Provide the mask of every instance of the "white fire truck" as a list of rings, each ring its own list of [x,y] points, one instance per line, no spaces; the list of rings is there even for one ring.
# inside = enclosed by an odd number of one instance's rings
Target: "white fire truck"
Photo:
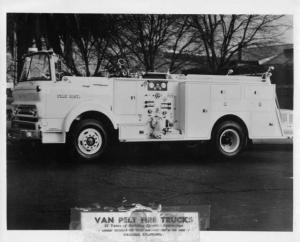
[[[128,77],[85,77],[63,76],[56,66],[57,59],[54,53],[49,51],[40,51],[26,55],[22,73],[19,81],[13,90],[13,118],[9,136],[10,140],[39,140],[43,143],[67,143],[79,159],[90,160],[98,158],[104,151],[115,133],[121,142],[196,141],[209,141],[219,155],[226,158],[236,157],[246,146],[251,139],[281,139],[292,138],[292,110],[280,110],[276,96],[275,85],[270,82],[270,75],[268,71],[261,77],[248,76],[186,75],[188,76],[153,73],[148,73],[142,76]]]

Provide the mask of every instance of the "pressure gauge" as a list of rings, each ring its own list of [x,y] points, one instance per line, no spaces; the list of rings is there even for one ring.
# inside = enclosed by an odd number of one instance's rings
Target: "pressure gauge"
[[[154,88],[154,83],[153,82],[149,82],[149,88],[152,89]]]

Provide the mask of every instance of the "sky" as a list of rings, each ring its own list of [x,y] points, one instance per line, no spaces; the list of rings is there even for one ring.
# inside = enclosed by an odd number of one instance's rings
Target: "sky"
[[[293,16],[291,15],[286,15],[279,19],[277,24],[282,25],[291,26],[289,27],[282,27],[281,30],[283,33],[282,38],[282,42],[287,43],[293,43]]]

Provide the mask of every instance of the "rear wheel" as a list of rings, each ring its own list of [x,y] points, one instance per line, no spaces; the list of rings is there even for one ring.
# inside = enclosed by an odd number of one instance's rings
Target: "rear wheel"
[[[100,157],[106,149],[108,140],[107,131],[106,133],[105,128],[102,123],[97,120],[91,119],[81,120],[72,130],[71,133],[70,146],[71,144],[72,155],[80,160],[92,161]]]
[[[229,158],[227,159],[233,158],[239,155],[246,145],[247,143],[247,137],[246,132],[242,126],[238,123],[234,121],[225,121],[216,126],[214,130],[212,143],[216,151],[216,155],[223,158]]]

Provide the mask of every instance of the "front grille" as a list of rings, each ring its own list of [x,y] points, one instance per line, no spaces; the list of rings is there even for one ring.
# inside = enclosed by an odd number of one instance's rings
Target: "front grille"
[[[17,119],[15,120],[30,122],[37,122],[38,120],[38,118],[34,117],[23,116],[19,116],[15,118]]]
[[[35,123],[20,122],[16,121],[12,121],[12,124],[11,125],[13,129],[19,129],[34,130],[36,129],[36,127]]]
[[[19,105],[16,109],[16,115],[21,115],[36,116],[37,113],[36,106],[32,105]]]
[[[35,105],[17,105],[15,107],[12,119],[11,128],[17,130],[36,130],[38,121],[37,109]]]

